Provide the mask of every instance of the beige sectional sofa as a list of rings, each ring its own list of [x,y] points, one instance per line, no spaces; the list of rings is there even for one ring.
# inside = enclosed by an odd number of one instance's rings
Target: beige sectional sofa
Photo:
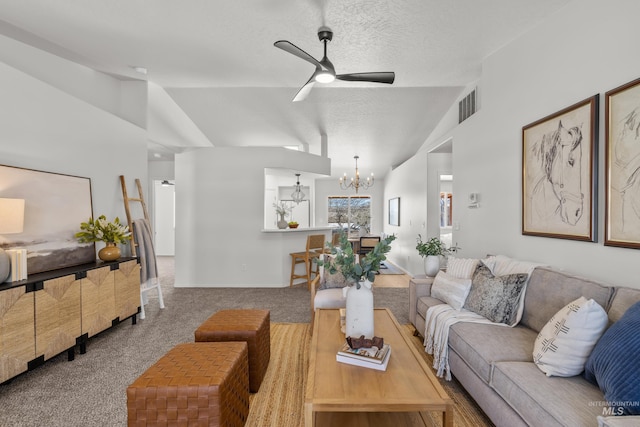
[[[629,307],[640,300],[640,290],[607,285],[550,268],[536,267],[531,274],[525,291],[524,310],[520,323],[513,328],[473,323],[457,323],[451,326],[449,333],[449,362],[452,375],[458,380],[497,426],[598,426],[597,416],[606,415],[604,395],[598,387],[589,382],[581,375],[570,377],[548,377],[533,363],[533,347],[538,333],[555,313],[569,303],[582,296],[593,299],[605,309],[611,323],[616,322]],[[420,335],[424,334],[427,308],[443,302],[430,296],[432,278],[417,276],[410,281],[410,320]]]

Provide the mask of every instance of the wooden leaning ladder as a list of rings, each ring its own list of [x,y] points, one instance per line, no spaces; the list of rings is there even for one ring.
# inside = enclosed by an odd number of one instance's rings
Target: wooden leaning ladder
[[[148,210],[144,199],[143,194],[142,188],[140,180],[136,178],[135,181],[137,187],[138,193],[138,197],[136,198],[129,197],[127,192],[126,185],[125,177],[122,175],[120,175],[120,179],[124,202],[125,210],[130,231],[133,231],[133,220],[131,214],[129,202],[140,202],[142,207],[144,218],[148,221],[150,226]],[[131,248],[132,252],[132,256],[137,256],[137,252],[136,248],[138,246],[132,233],[131,240],[132,244]]]
[[[135,240],[135,236],[133,232],[133,220],[131,214],[129,202],[138,202],[141,204],[145,220],[149,223],[149,227],[151,227],[147,207],[143,195],[142,186],[140,180],[136,178],[135,181],[138,192],[138,197],[136,198],[129,197],[127,192],[125,179],[124,175],[120,175],[120,179],[128,225],[131,232],[131,245],[132,256],[137,257],[137,250],[138,244]],[[165,308],[160,283],[157,277],[150,283],[141,283],[140,296],[140,319],[145,319],[145,310],[144,306],[149,301],[145,293],[151,290],[156,289],[158,293],[158,299],[160,310]]]

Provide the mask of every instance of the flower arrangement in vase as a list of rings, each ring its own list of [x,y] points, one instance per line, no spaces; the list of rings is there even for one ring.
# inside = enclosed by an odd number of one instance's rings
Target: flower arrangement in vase
[[[348,235],[341,231],[338,246],[328,245],[331,251],[332,259],[325,263],[325,266],[331,274],[335,274],[339,270],[348,282],[354,285],[359,289],[361,284],[365,281],[374,282],[375,278],[375,273],[379,272],[381,262],[386,260],[386,255],[391,249],[390,243],[397,238],[393,234],[383,239],[369,252],[357,262],[352,246],[348,239]]]
[[[374,336],[374,320],[372,284],[375,279],[375,274],[380,270],[380,263],[386,259],[386,255],[391,249],[390,244],[396,237],[391,235],[383,239],[369,252],[358,261],[346,233],[340,232],[339,246],[328,245],[331,250],[331,260],[322,263],[332,275],[339,271],[350,285],[343,288],[343,294],[346,299],[345,333],[347,337],[359,338],[363,336],[371,340]]]
[[[99,258],[104,261],[114,261],[120,257],[120,249],[115,245],[120,244],[126,244],[131,238],[131,233],[128,226],[121,223],[117,216],[112,223],[107,220],[104,214],[95,219],[91,218],[86,222],[81,223],[80,228],[82,230],[74,234],[80,243],[105,242],[107,245],[98,252]]]
[[[287,220],[286,222],[285,217],[289,215],[292,211],[292,207],[288,206],[283,200],[278,203],[273,203],[273,207],[275,208],[276,214],[280,217],[277,223],[278,229],[286,229],[288,225]]]

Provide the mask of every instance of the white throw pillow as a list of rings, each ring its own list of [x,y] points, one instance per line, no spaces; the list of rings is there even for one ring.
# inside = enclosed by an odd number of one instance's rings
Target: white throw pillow
[[[446,273],[451,276],[457,278],[467,279],[471,279],[479,261],[478,259],[457,258],[450,256],[448,259]]]
[[[454,277],[440,270],[434,279],[431,289],[431,296],[449,304],[453,308],[460,311],[463,306],[471,288],[471,279],[464,279]]]
[[[556,313],[541,330],[534,344],[533,356],[535,364],[548,376],[555,376],[568,377],[580,374],[584,369],[585,364],[595,345],[603,333],[608,323],[608,316],[604,309],[592,299],[587,300],[585,297],[581,297],[568,304]]]

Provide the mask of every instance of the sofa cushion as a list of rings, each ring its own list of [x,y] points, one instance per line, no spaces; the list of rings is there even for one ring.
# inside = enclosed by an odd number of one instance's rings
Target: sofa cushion
[[[479,314],[493,322],[503,323],[514,326],[517,322],[517,311],[521,293],[527,280],[527,274],[512,274],[501,276],[494,276],[486,265],[480,261],[473,276],[471,289],[464,305],[464,308]]]
[[[545,426],[595,426],[597,416],[602,414],[602,406],[603,396],[599,389],[580,376],[568,377],[548,377],[531,362],[500,362],[495,364],[491,384],[494,390],[530,425]]]
[[[461,322],[452,326],[449,335],[449,344],[450,350],[456,352],[459,356],[487,385],[491,381],[492,364],[498,361],[512,360],[517,361],[532,361],[533,344],[537,333],[527,328],[518,326],[513,328],[499,325],[468,323]]]
[[[598,423],[598,427],[636,427],[640,425],[640,416],[608,416],[606,417],[602,416],[597,416]]]
[[[459,278],[452,276],[445,272],[439,271],[434,279],[434,280],[431,290],[432,297],[442,300],[456,310],[460,310],[464,304],[471,287],[471,279],[465,278]]]
[[[640,415],[640,405],[638,397],[640,393],[640,371],[637,366],[640,358],[640,301],[629,308],[622,318],[611,326],[600,339],[589,358],[585,367],[585,378],[598,385],[609,402],[629,402],[617,407],[622,407],[622,413],[629,415]]]
[[[605,309],[613,292],[613,287],[608,287],[596,282],[563,272],[554,270],[544,267],[536,267],[528,280],[524,303],[524,312],[520,323],[538,332],[543,328],[551,317],[567,304],[582,296],[588,299],[592,299]]]
[[[610,322],[617,322],[631,306],[640,301],[640,289],[636,289],[620,287],[615,288],[613,297],[607,311],[609,316]]]
[[[426,313],[429,308],[436,305],[445,304],[442,300],[437,299],[430,296],[427,296],[418,298],[417,307],[417,312],[421,317],[426,318]]]
[[[546,375],[567,377],[577,375],[583,372],[585,363],[608,324],[608,317],[604,309],[593,300],[581,297],[559,310],[541,330],[536,339],[533,352],[534,362]]]

